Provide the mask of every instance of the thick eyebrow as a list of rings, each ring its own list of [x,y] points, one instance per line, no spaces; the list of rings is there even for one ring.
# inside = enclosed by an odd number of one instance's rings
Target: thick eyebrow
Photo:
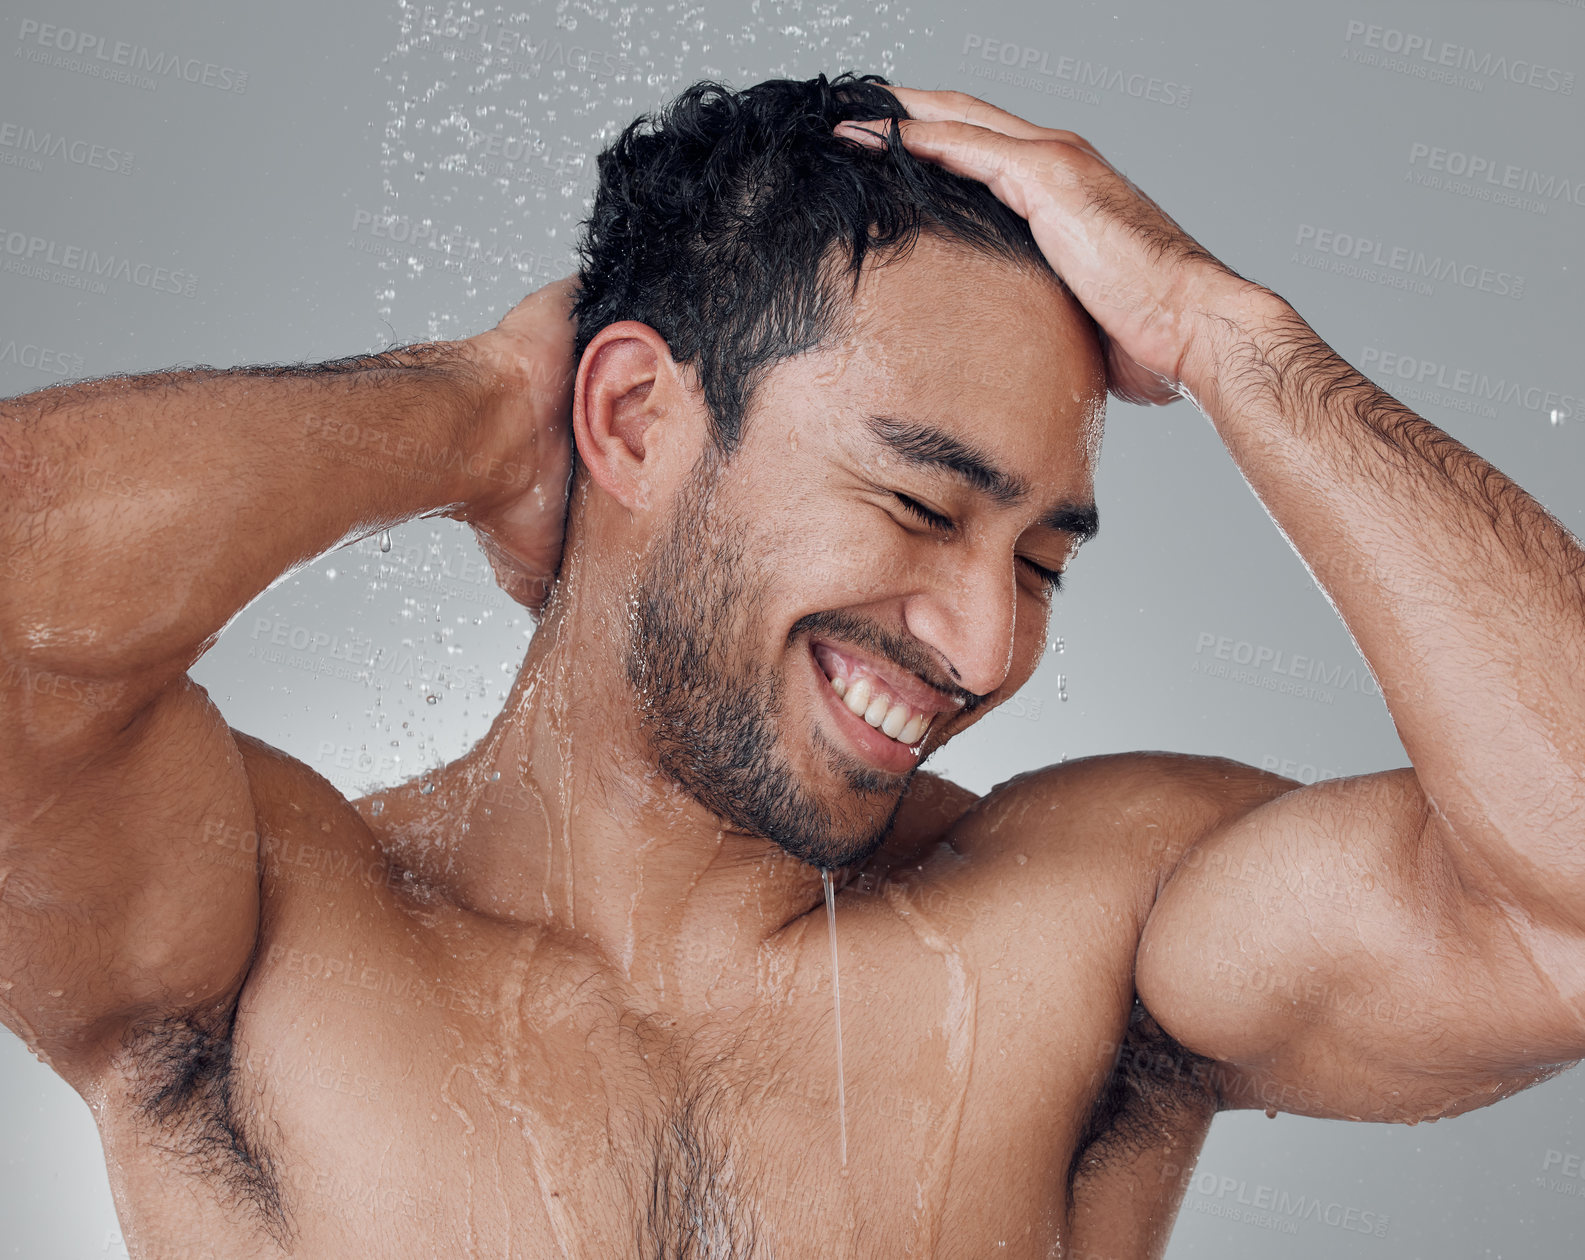
[[[1028,499],[1031,487],[1022,479],[998,467],[982,452],[949,433],[928,424],[882,416],[868,416],[865,424],[874,440],[910,464],[933,471],[947,471],[1002,506],[1017,506]],[[1075,536],[1081,545],[1098,532],[1098,510],[1093,502],[1078,503],[1067,501],[1057,504],[1039,518],[1038,525]]]
[[[1080,546],[1094,537],[1098,531],[1098,511],[1093,503],[1077,503],[1065,502],[1054,507],[1041,517],[1037,523],[1049,529],[1066,532],[1075,537]]]
[[[1003,506],[1016,506],[1027,498],[1029,491],[1023,480],[995,467],[985,455],[954,436],[932,426],[883,416],[869,416],[867,420],[868,428],[875,439],[911,464],[933,470],[947,470]]]

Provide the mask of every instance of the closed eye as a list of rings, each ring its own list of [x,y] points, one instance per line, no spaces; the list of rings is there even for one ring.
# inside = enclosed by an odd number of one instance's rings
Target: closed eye
[[[1019,557],[1043,583],[1049,596],[1060,592],[1062,588],[1063,576],[1062,572],[1045,568],[1026,558]]]
[[[955,523],[949,518],[931,510],[910,497],[899,492],[893,492],[895,496],[909,512],[928,525],[944,532],[950,532],[955,529]]]
[[[956,524],[949,518],[933,511],[907,495],[893,491],[895,496],[908,512],[927,525],[949,534],[956,529]],[[1047,596],[1058,593],[1062,588],[1063,574],[1059,571],[1048,569],[1024,557],[1017,557],[1043,583]]]

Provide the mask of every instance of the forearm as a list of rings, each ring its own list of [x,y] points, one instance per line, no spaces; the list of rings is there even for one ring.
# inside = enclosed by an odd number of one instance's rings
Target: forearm
[[[1372,668],[1423,790],[1443,819],[1468,878],[1551,919],[1585,926],[1585,555],[1574,538],[1528,494],[1473,452],[1381,391],[1343,361],[1281,301],[1262,291],[1230,302],[1205,355],[1184,373],[1185,385],[1211,420],[1249,483],[1331,599]]]
[[[347,539],[498,490],[510,473],[497,458],[479,459],[488,380],[455,342],[310,367],[180,371],[82,383],[0,402],[0,549],[7,557],[7,580],[0,584],[0,657],[33,671],[110,681],[146,678],[152,687],[184,670],[237,611],[285,571]]]

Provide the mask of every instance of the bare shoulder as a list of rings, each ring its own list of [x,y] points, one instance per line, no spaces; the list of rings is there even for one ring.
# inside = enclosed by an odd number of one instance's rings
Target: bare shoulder
[[[1158,751],[1138,751],[1090,756],[1021,773],[997,785],[958,817],[951,833],[952,847],[978,865],[1011,864],[1044,872],[1082,867],[1087,875],[1116,877],[1138,884],[1151,901],[1169,873],[1207,832],[1300,785],[1295,781],[1225,757]]]
[[[1160,888],[1196,841],[1298,784],[1226,758],[1148,751],[1087,757],[1015,775],[980,796],[942,780],[928,788],[934,808],[920,815],[948,820],[914,861],[893,865],[878,888],[894,911],[930,940],[947,943],[974,985],[977,1017],[987,1082],[1016,1061],[1018,1076],[1004,1080],[1004,1098],[1042,1080],[1048,1125],[1066,1153],[1069,1209],[1077,1234],[1099,1254],[1113,1254],[1121,1219],[1129,1222],[1128,1254],[1158,1254],[1178,1198],[1176,1172],[1190,1166],[1221,1099],[1213,1064],[1184,1050],[1137,1000],[1133,975],[1138,947]]]
[[[354,802],[310,766],[278,748],[239,732],[236,738],[245,763],[255,803],[255,827],[253,832],[211,836],[215,845],[256,856],[265,918],[261,941],[268,936],[285,911],[311,908],[317,913],[334,913],[349,903],[401,885],[403,868]]]
[[[1155,751],[1090,756],[1019,773],[981,796],[935,776],[905,808],[915,827],[912,852],[894,851],[883,880],[899,895],[944,908],[947,928],[967,945],[977,940],[987,958],[1032,951],[1069,952],[1068,941],[1084,941],[1112,964],[1105,969],[1118,1000],[1130,1002],[1133,955],[1161,888],[1198,840],[1235,818],[1296,787],[1296,782],[1227,758]]]
[[[912,777],[894,824],[894,834],[903,838],[903,846],[912,849],[932,845],[945,837],[959,819],[981,799],[980,795],[939,775],[921,771]]]

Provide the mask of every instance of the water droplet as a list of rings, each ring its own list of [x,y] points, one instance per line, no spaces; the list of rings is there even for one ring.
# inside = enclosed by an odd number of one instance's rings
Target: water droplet
[[[383,530],[379,539],[379,550],[383,553],[388,553],[391,549],[391,540],[389,530]]]
[[[1265,1111],[1265,1113],[1268,1119],[1274,1119],[1277,1117],[1278,1113],[1277,1109],[1273,1106],[1268,1106]]]
[[[1058,637],[1051,642],[1049,646],[1050,651],[1057,654],[1062,654],[1065,650],[1065,641],[1062,637]]]
[[[490,782],[495,782],[500,780],[501,774],[499,770],[495,770],[488,777]]]
[[[330,580],[334,580],[337,576],[338,571],[334,568],[329,568],[325,570],[325,577]]]
[[[426,796],[432,794],[434,790],[434,786],[433,782],[425,782],[420,789],[420,795]]]
[[[439,696],[433,692],[425,696],[426,702],[431,705],[438,703]]]
[[[371,816],[378,816],[382,814],[384,805],[383,800],[374,800],[370,806],[370,810]]]

